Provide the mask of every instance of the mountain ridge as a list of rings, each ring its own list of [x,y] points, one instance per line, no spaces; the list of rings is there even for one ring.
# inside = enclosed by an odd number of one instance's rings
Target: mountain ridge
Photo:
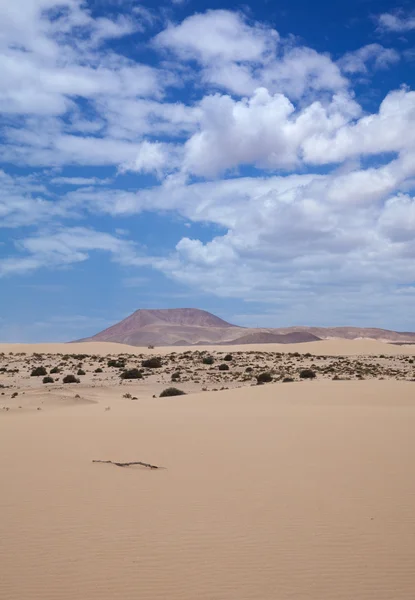
[[[340,327],[317,327],[297,326],[277,328],[251,328],[234,325],[207,311],[195,308],[177,308],[175,309],[139,309],[119,322],[92,336],[77,341],[94,341],[113,342],[138,346],[200,345],[205,344],[209,345],[271,343],[299,343],[329,339],[371,339],[396,344],[415,343],[415,332],[400,332],[378,328]]]

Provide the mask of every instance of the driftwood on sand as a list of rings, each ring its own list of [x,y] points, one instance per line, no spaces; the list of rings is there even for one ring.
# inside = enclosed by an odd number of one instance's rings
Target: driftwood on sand
[[[147,463],[142,462],[138,461],[128,462],[117,462],[109,460],[92,460],[92,462],[97,463],[113,464],[119,467],[127,467],[135,465],[139,465],[152,469],[159,469],[163,467],[161,467]]]

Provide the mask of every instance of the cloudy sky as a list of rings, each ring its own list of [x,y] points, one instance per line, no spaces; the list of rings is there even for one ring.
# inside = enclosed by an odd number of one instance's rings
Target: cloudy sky
[[[257,0],[242,4],[223,0],[61,0],[0,0],[0,341],[66,340],[92,334],[140,308],[201,307],[239,324],[281,326],[298,324],[375,326],[415,331],[415,13],[412,4],[378,0],[315,0]]]

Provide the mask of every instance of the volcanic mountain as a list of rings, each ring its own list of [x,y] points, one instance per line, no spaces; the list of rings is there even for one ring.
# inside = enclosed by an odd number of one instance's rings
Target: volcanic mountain
[[[193,308],[179,308],[177,309],[140,309],[118,323],[91,337],[80,341],[97,341],[114,342],[138,346],[200,345],[207,344],[253,344],[276,343],[298,343],[337,338],[344,339],[373,339],[396,344],[415,343],[415,333],[403,333],[381,329],[346,327],[327,328],[317,327],[259,328],[247,328],[233,325],[206,311]]]

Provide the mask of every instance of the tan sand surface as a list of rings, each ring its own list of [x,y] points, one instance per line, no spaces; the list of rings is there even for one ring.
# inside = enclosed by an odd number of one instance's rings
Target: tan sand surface
[[[122,398],[111,389],[93,388],[87,401],[51,410],[0,413],[0,470],[2,486],[0,497],[0,596],[2,600],[196,600],[413,600],[415,585],[415,479],[412,472],[415,453],[415,383],[392,381],[318,381],[250,387],[216,393],[208,392],[166,399],[144,398],[134,402]],[[161,471],[91,463],[92,459],[140,460],[167,467]]]
[[[368,339],[351,340],[339,339],[332,339],[315,342],[292,344],[253,344],[245,345],[179,346],[157,347],[153,350],[143,347],[130,346],[111,342],[48,343],[26,344],[16,344],[0,343],[0,352],[10,353],[24,352],[28,354],[39,353],[84,353],[100,355],[119,353],[142,354],[151,354],[155,353],[166,354],[173,352],[181,352],[189,350],[213,350],[227,352],[243,352],[252,351],[275,352],[295,352],[337,356],[346,355],[376,355],[380,354],[391,355],[410,354],[415,356],[415,345],[395,345]]]

